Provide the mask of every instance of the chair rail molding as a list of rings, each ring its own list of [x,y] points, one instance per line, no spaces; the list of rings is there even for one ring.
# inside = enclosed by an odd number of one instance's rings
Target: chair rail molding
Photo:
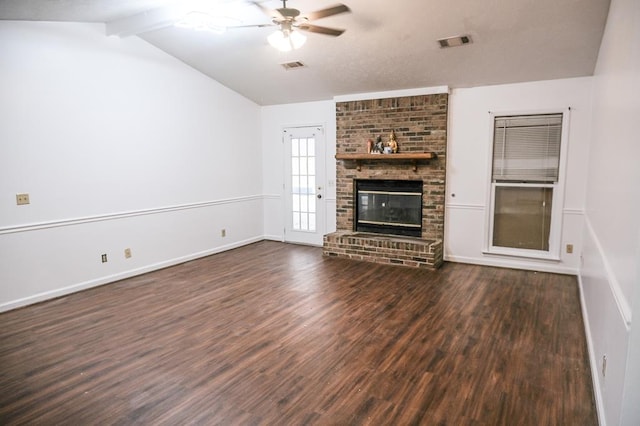
[[[0,228],[0,235],[39,230],[59,227],[70,226],[88,223],[105,221],[133,217],[158,214],[183,210],[205,208],[219,205],[239,203],[257,200],[262,200],[264,196],[256,195],[237,197],[201,202],[189,203],[153,208],[103,214],[50,221],[4,227]]]

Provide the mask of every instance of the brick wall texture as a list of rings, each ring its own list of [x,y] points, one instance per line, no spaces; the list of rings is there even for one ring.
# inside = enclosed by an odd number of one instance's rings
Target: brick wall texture
[[[444,234],[444,208],[448,94],[430,95],[336,103],[337,133],[336,153],[367,153],[367,139],[375,139],[381,134],[384,142],[389,141],[389,135],[394,129],[400,152],[433,152],[437,154],[437,160],[431,160],[429,164],[419,163],[417,172],[414,172],[411,163],[382,162],[362,162],[361,171],[357,171],[355,163],[351,161],[337,161],[337,230],[353,231],[353,193],[354,179],[390,179],[423,180],[423,224],[422,239],[441,240]]]
[[[417,171],[413,172],[413,165],[409,162],[362,161],[361,171],[357,170],[355,162],[346,160],[337,161],[337,197],[336,201],[337,227],[338,235],[354,231],[353,206],[354,179],[378,179],[423,180],[423,200],[422,239],[437,243],[440,258],[433,261],[436,266],[442,263],[441,247],[444,234],[444,212],[448,93],[416,96],[345,102],[337,102],[336,107],[337,133],[336,153],[367,153],[367,140],[375,140],[380,135],[385,143],[389,141],[389,134],[394,130],[400,153],[419,152],[434,152],[438,159],[419,163]]]

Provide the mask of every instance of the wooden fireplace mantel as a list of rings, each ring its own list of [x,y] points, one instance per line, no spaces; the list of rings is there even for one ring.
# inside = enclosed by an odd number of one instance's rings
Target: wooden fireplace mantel
[[[380,154],[358,153],[348,153],[336,154],[335,157],[338,160],[342,160],[355,161],[356,163],[357,170],[360,171],[363,162],[374,162],[379,161],[390,162],[403,161],[412,163],[414,172],[418,171],[417,170],[419,160],[427,162],[438,157],[434,152],[414,152],[412,153]]]

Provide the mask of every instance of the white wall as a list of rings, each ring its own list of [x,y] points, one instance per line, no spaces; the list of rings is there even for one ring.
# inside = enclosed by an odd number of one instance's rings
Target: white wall
[[[587,182],[584,237],[584,266],[580,272],[584,311],[589,338],[592,365],[598,398],[603,413],[602,424],[615,425],[640,425],[640,306],[640,168],[638,164],[640,149],[637,127],[640,113],[640,3],[636,0],[612,0],[594,77],[592,137]],[[607,375],[602,374],[602,358],[607,355]]]
[[[449,105],[449,128],[447,154],[447,165],[445,233],[445,260],[576,274],[579,268],[583,221],[584,191],[591,110],[591,78],[570,79],[491,86],[452,90]],[[552,109],[563,110],[571,107],[566,174],[566,185],[562,218],[563,224],[561,248],[570,243],[574,245],[573,255],[561,250],[561,261],[547,261],[483,254],[486,225],[487,194],[489,190],[490,166],[489,158],[493,134],[490,112],[529,112]]]
[[[1,22],[0,27],[0,242],[0,311],[262,239],[282,240],[283,127],[325,125],[327,177],[335,182],[335,105],[333,101],[260,107],[136,38],[106,38],[100,24]],[[580,272],[584,314],[602,425],[639,424],[640,376],[640,323],[631,314],[640,308],[640,168],[636,164],[640,150],[634,126],[640,114],[640,48],[640,4],[635,0],[613,0],[595,77],[453,90],[450,97],[445,244],[447,260],[564,272]],[[483,255],[483,245],[491,127],[488,111],[508,111],[572,107],[562,244],[574,243],[574,255],[564,253],[560,262],[543,262]],[[335,186],[329,185],[327,195],[327,233],[335,229]],[[29,192],[31,205],[15,206],[15,193]],[[601,374],[601,358],[608,356],[607,376]],[[133,250],[132,259],[124,259],[123,248]],[[99,263],[101,253],[109,254],[109,263]],[[221,227],[227,229],[227,238],[220,237]]]
[[[284,237],[284,204],[283,198],[284,168],[284,149],[282,141],[282,132],[284,128],[320,125],[324,126],[325,132],[325,147],[324,151],[326,168],[325,173],[327,179],[324,199],[325,211],[325,233],[335,232],[336,226],[335,206],[336,202],[335,179],[336,173],[335,168],[336,128],[335,101],[322,101],[316,102],[270,106],[262,107],[262,140],[263,194],[265,194],[265,216],[264,227],[266,238],[282,241]]]
[[[584,191],[589,137],[591,78],[560,80],[453,90],[450,97],[448,150],[447,155],[447,198],[445,228],[445,259],[455,261],[577,274],[579,268],[583,221]],[[491,144],[492,129],[488,111],[528,111],[553,108],[564,109],[571,106],[571,117],[566,190],[564,199],[562,246],[568,243],[574,244],[574,254],[562,253],[561,262],[535,261],[491,255],[487,256],[482,253],[485,224],[485,207],[488,184],[488,154]],[[332,101],[262,107],[263,166],[263,192],[265,196],[265,234],[271,239],[282,240],[283,218],[282,192],[283,172],[282,131],[284,127],[324,124],[327,131],[327,180],[335,182],[335,105]],[[335,231],[335,186],[331,186],[327,209],[327,232]]]
[[[136,37],[122,39],[105,37],[103,25],[0,21],[0,221],[0,311],[261,239],[263,233],[262,212],[260,107]],[[31,205],[16,206],[15,193],[30,193]],[[134,257],[125,260],[123,250],[130,247]],[[109,263],[101,264],[100,254],[108,253]],[[227,230],[227,237],[221,238],[221,227]]]

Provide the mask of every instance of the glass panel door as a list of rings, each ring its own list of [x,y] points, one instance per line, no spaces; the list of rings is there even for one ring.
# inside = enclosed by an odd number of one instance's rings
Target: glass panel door
[[[324,201],[324,184],[322,172],[324,168],[324,136],[322,127],[305,127],[301,128],[286,128],[284,132],[286,174],[285,185],[285,241],[316,245],[322,245],[322,239],[324,232]]]

